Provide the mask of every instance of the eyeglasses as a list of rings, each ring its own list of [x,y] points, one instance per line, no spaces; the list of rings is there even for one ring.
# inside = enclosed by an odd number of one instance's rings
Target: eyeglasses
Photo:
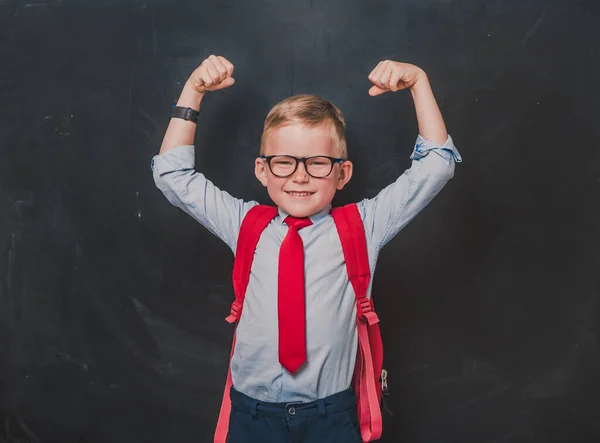
[[[303,163],[306,171],[311,177],[318,178],[324,178],[331,174],[334,164],[343,162],[345,159],[325,156],[297,157],[286,155],[277,155],[267,156],[261,155],[260,158],[264,159],[268,164],[271,171],[276,177],[283,178],[289,177],[295,173],[298,167],[299,162]]]

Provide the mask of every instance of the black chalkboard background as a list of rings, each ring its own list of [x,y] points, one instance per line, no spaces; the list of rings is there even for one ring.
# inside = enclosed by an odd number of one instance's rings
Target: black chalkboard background
[[[339,197],[338,204],[374,195],[407,168],[417,129],[410,93],[369,97],[367,75],[377,62],[387,58],[418,64],[428,72],[451,133],[465,160],[446,189],[381,254],[373,288],[382,322],[394,415],[385,417],[383,442],[440,443],[600,442],[599,272],[600,260],[600,156],[599,152],[600,2],[593,0],[477,0],[319,1],[59,0],[0,1],[0,442],[210,442],[222,394],[232,330],[224,321],[233,295],[230,280],[232,257],[226,246],[169,203],[154,186],[149,165],[165,131],[170,109],[188,75],[209,53],[224,55],[236,65],[236,86],[205,99],[197,139],[197,166],[218,185],[239,197],[268,202],[252,171],[264,118],[272,105],[291,94],[312,93],[328,97],[344,111],[348,124],[349,151],[357,169],[352,184]]]

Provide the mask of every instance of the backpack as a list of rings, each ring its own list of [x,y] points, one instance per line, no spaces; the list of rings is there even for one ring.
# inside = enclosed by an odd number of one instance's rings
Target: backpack
[[[381,336],[372,298],[366,297],[370,279],[370,272],[364,227],[356,204],[350,204],[342,207],[334,208],[331,213],[340,238],[349,279],[356,295],[357,313],[358,352],[352,384],[357,397],[357,409],[362,439],[366,442],[377,440],[382,436],[381,398],[383,389],[387,390],[386,371],[382,370],[383,352]],[[233,270],[233,284],[235,296],[227,322],[236,323],[240,319],[256,246],[263,231],[278,214],[277,208],[272,206],[258,205],[250,209],[242,222],[239,234]],[[224,394],[214,438],[214,443],[226,443],[231,405],[229,394],[232,384],[231,371],[229,367]],[[234,332],[230,360],[235,346],[235,330]]]

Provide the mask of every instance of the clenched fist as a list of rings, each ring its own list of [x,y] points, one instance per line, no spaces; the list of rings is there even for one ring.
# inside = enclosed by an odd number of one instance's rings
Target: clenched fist
[[[419,79],[427,77],[425,72],[420,68],[414,65],[390,60],[386,60],[380,62],[368,76],[369,80],[374,84],[369,91],[369,95],[376,96],[389,91],[395,92],[401,90],[413,87]]]
[[[196,91],[200,93],[204,93],[208,91],[217,91],[231,86],[236,82],[232,76],[234,69],[234,65],[222,56],[209,55],[191,75],[188,81],[191,87]]]

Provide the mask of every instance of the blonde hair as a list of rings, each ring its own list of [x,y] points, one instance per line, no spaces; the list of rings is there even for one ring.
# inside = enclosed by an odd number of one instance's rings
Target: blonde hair
[[[332,137],[337,140],[340,154],[340,158],[347,159],[347,147],[345,135],[345,121],[342,112],[330,101],[315,95],[302,94],[293,96],[283,100],[274,106],[270,111],[266,118],[261,139],[261,147],[260,154],[264,153],[264,144],[266,136],[270,130],[293,123],[301,123],[310,128],[323,124],[330,125],[332,132]]]

